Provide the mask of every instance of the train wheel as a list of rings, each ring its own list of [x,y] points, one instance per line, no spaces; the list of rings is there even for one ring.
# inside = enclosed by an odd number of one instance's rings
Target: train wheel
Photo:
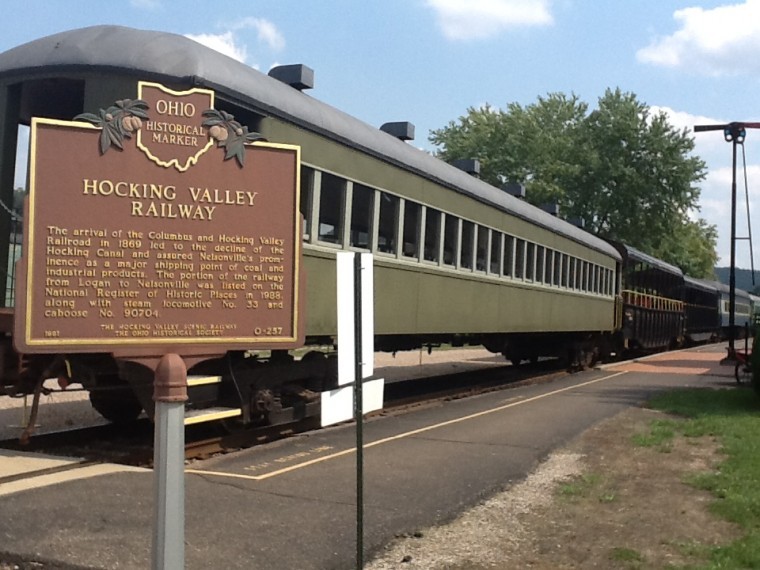
[[[126,423],[134,421],[139,416],[143,409],[142,405],[127,384],[111,384],[102,389],[97,389],[89,392],[89,396],[91,404],[95,410],[99,413],[106,419],[114,423]]]
[[[735,376],[737,383],[741,384],[750,382],[752,378],[752,372],[751,368],[748,364],[741,362],[737,362],[735,369]]]

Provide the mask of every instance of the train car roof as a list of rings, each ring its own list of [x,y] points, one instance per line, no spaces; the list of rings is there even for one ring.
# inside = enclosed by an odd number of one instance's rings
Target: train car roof
[[[382,131],[311,97],[246,65],[181,35],[105,25],[62,32],[21,45],[0,54],[0,80],[43,77],[76,73],[116,73],[133,76],[137,79],[187,84],[191,86],[210,88],[260,112],[317,133],[432,180],[445,186],[555,232],[616,259],[620,259],[618,252],[603,240],[520,200]]]
[[[708,280],[697,280],[709,286],[715,287],[718,291],[729,296],[730,292],[730,286],[718,281]],[[746,290],[735,287],[735,292],[736,296],[749,299],[751,294]]]
[[[608,240],[619,252],[623,258],[628,258],[645,263],[665,272],[675,274],[679,276],[684,276],[683,271],[679,268],[643,252],[629,245],[613,240]]]
[[[718,288],[716,283],[698,279],[687,276],[684,276],[685,286],[706,291],[713,293],[718,293]]]

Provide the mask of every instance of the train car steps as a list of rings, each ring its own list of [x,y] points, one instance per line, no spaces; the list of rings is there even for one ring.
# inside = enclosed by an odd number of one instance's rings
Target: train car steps
[[[205,422],[214,421],[235,417],[242,415],[242,410],[239,408],[217,407],[213,407],[209,408],[192,410],[186,410],[184,421],[184,425],[191,425]]]
[[[242,415],[242,410],[239,408],[214,406],[198,409],[186,409],[184,422],[185,426],[235,417]],[[202,390],[212,388],[216,395],[216,389],[222,380],[222,376],[189,375],[187,381],[188,387],[188,391],[195,390]]]
[[[196,375],[188,375],[187,380],[188,388],[205,385],[213,384],[217,384],[221,383],[222,377],[220,376]]]

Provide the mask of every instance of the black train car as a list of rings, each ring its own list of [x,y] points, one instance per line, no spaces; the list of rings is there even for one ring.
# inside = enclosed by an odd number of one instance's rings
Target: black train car
[[[719,291],[715,283],[696,279],[685,276],[684,281],[685,340],[690,343],[695,343],[715,340],[719,337],[720,325],[719,302],[720,296]]]
[[[622,334],[623,348],[633,350],[656,350],[678,345],[683,341],[684,325],[684,305],[683,301],[684,279],[683,272],[678,268],[627,245],[610,241],[622,256],[622,282],[621,293],[623,304]]]

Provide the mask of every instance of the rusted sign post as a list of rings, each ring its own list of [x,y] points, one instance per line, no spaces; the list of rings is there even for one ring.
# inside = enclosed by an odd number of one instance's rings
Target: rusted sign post
[[[290,349],[304,344],[299,306],[301,241],[299,203],[300,148],[264,142],[231,115],[214,107],[214,92],[200,88],[179,93],[154,83],[139,83],[137,98],[120,100],[107,109],[78,116],[76,121],[32,119],[29,197],[26,206],[23,256],[18,265],[15,343],[20,353],[104,352],[142,364],[155,372],[157,503],[154,567],[172,568],[184,554],[165,550],[184,547],[179,526],[165,531],[169,521],[184,521],[183,498],[175,495],[182,477],[183,403],[186,393],[186,370],[199,361],[236,349]]]

